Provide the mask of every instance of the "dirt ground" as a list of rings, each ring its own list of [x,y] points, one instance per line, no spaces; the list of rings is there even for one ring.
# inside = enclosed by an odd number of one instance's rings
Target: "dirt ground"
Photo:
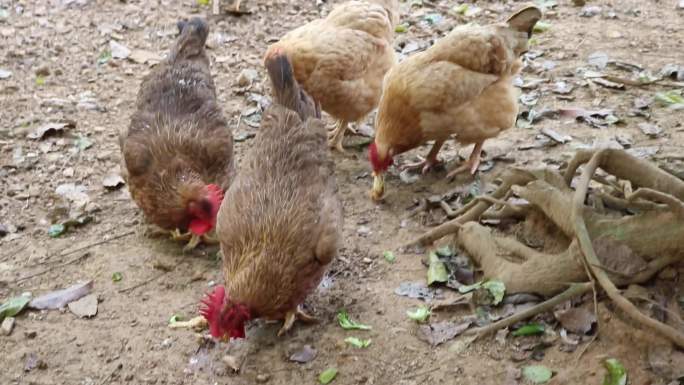
[[[177,243],[146,235],[144,219],[124,188],[106,189],[102,182],[119,165],[118,131],[128,125],[140,82],[150,66],[135,60],[106,57],[110,39],[152,57],[164,55],[175,36],[175,23],[180,17],[211,12],[193,0],[132,1],[96,0],[0,1],[0,69],[13,73],[0,81],[0,300],[29,291],[34,296],[90,279],[100,300],[97,316],[81,320],[68,311],[23,311],[11,335],[0,337],[0,384],[252,384],[261,380],[272,384],[317,383],[318,374],[330,366],[339,369],[335,384],[516,384],[506,380],[508,371],[536,361],[515,359],[522,342],[509,338],[504,345],[489,338],[459,350],[458,339],[434,348],[416,338],[417,326],[404,313],[421,301],[393,294],[401,282],[425,280],[422,255],[399,253],[396,248],[445,218],[438,210],[426,215],[408,216],[416,200],[472,183],[467,177],[448,183],[442,170],[411,184],[401,182],[397,172],[388,178],[386,203],[377,206],[368,197],[371,180],[363,147],[352,147],[347,155],[336,155],[337,176],[345,211],[344,245],[325,282],[307,301],[307,306],[322,322],[309,326],[299,324],[284,338],[274,336],[279,325],[258,323],[249,328],[248,340],[201,350],[194,332],[166,327],[173,314],[193,317],[202,294],[221,279],[216,248],[206,247],[185,255]],[[575,70],[586,66],[589,55],[600,50],[615,60],[639,64],[656,74],[666,63],[684,65],[684,10],[675,10],[675,1],[593,1],[589,5],[601,7],[597,15],[586,17],[568,0],[562,0],[545,18],[551,28],[537,36],[533,49],[543,53],[522,74],[524,82],[542,78],[536,108],[581,107],[589,109],[611,109],[623,122],[598,129],[574,120],[545,119],[528,128],[516,127],[485,143],[489,168],[480,172],[482,182],[489,183],[508,165],[560,167],[580,147],[629,144],[636,152],[661,162],[683,154],[684,136],[681,111],[671,111],[655,103],[635,114],[634,101],[671,88],[657,85],[620,90],[587,87]],[[268,91],[260,60],[267,45],[289,30],[326,13],[335,2],[243,0],[251,14],[236,17],[227,14],[210,18],[209,54],[221,104],[233,124],[238,161],[251,144],[250,135],[257,132],[258,105]],[[631,384],[666,384],[650,370],[645,353],[651,335],[635,330],[601,304],[601,336],[583,354],[562,352],[556,345],[548,348],[540,363],[569,378],[568,383],[599,384],[603,379],[602,357],[617,357],[627,368]],[[472,21],[483,23],[502,18],[520,2],[476,2],[483,11],[470,18],[447,12],[454,1],[402,2],[402,21],[411,26],[396,38],[398,52],[422,48],[454,26]],[[85,186],[89,202],[86,207],[92,221],[51,239],[47,231],[61,207],[55,188],[68,182]],[[373,326],[371,331],[344,331],[337,324],[336,313],[345,307],[354,319]],[[288,360],[289,355],[307,343],[317,350],[316,359],[303,365]],[[537,137],[544,126],[573,138],[566,144],[550,145]],[[53,122],[71,122],[57,134],[30,139],[37,128]],[[441,151],[451,168],[456,155],[467,156],[470,151],[451,143]],[[241,373],[233,374],[220,358],[230,353],[243,359]],[[373,339],[368,349],[355,349],[342,342],[348,335]],[[550,91],[559,79],[575,86],[568,98]],[[659,137],[648,137],[637,126],[648,121],[663,129]],[[244,69],[257,71],[253,85],[245,87],[237,81]],[[459,319],[466,312],[435,313],[434,320]],[[392,265],[381,256],[384,250],[395,250],[398,260]],[[399,164],[427,151],[425,146],[401,157]],[[35,357],[45,364],[27,371],[26,361]],[[120,282],[111,280],[115,272],[122,273]]]

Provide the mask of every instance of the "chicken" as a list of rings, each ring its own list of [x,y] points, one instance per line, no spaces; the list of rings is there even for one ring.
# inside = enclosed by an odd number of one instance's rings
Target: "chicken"
[[[137,109],[132,116],[130,126],[121,132],[120,139],[125,177],[132,197],[150,222],[172,232],[176,239],[191,239],[186,248],[194,247],[213,229],[224,192],[234,175],[232,134],[217,102],[214,82],[210,74],[209,63],[204,47],[209,28],[201,18],[178,22],[180,34],[170,52],[169,57],[143,79],[137,100]]]
[[[431,140],[435,142],[425,161],[413,166],[427,171],[438,162],[437,155],[444,142],[452,136],[462,145],[475,144],[472,154],[467,162],[449,173],[448,178],[466,170],[474,174],[478,167],[483,142],[514,125],[518,111],[518,93],[513,85],[513,79],[523,66],[519,56],[527,50],[528,40],[536,23],[541,17],[541,11],[533,6],[528,6],[515,13],[505,22],[484,26],[459,26],[424,52],[411,56],[390,70],[386,77],[376,122],[376,136],[369,148],[369,158],[373,171],[374,180],[371,197],[378,201],[384,194],[384,174],[393,161],[393,156],[415,148]]]
[[[396,61],[392,45],[395,26],[398,22],[398,0],[367,0],[347,2],[337,6],[326,18],[313,21],[288,33],[278,42],[270,46],[267,52],[267,57],[275,50],[283,50],[293,64],[295,77],[305,91],[321,104],[323,110],[332,116],[336,121],[335,128],[329,136],[329,146],[343,153],[342,141],[349,123],[358,122],[375,109],[380,99],[383,79],[386,73]]]
[[[300,306],[308,294],[318,286],[328,265],[336,255],[342,227],[342,207],[338,198],[333,165],[326,143],[326,128],[320,119],[320,109],[305,92],[300,89],[293,75],[292,67],[284,51],[271,50],[265,62],[274,90],[274,103],[264,114],[260,131],[234,182],[228,190],[218,216],[217,233],[221,246],[225,286],[219,286],[204,299],[200,313],[207,320],[211,334],[216,338],[245,338],[245,322],[258,318],[274,320],[284,319],[284,324],[278,334],[282,335],[291,328],[295,320],[314,321],[315,319],[303,312]]]

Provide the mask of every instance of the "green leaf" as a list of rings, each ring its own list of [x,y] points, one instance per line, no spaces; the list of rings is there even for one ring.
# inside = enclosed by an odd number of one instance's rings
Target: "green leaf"
[[[478,289],[483,286],[482,285],[482,281],[478,282],[477,282],[470,285],[463,285],[458,288],[458,289],[461,294],[465,294]]]
[[[208,0],[197,0],[197,4],[201,6],[208,6],[210,3],[210,1]]]
[[[553,374],[551,370],[544,366],[540,365],[529,366],[523,367],[522,372],[523,377],[529,381],[535,384],[542,384],[548,382],[551,378]]]
[[[552,24],[541,21],[538,21],[533,28],[533,32],[536,33],[542,33],[550,29],[551,25]]]
[[[430,285],[436,282],[440,282],[444,283],[448,281],[448,273],[445,264],[439,260],[438,255],[434,252],[430,252],[429,257],[429,265],[427,273],[427,284]]]
[[[324,385],[328,384],[334,380],[338,372],[336,368],[329,368],[319,374],[319,382]]]
[[[464,3],[454,7],[453,10],[454,12],[458,14],[465,15],[469,7],[469,4]]]
[[[358,323],[350,319],[348,314],[346,310],[341,310],[337,316],[338,322],[341,327],[346,330],[371,330],[372,328],[371,326]]]
[[[622,364],[616,359],[611,358],[604,361],[604,365],[608,372],[604,378],[603,385],[625,385],[627,382],[627,375],[626,370]]]
[[[398,33],[406,33],[408,30],[408,26],[405,24],[398,24],[395,28],[395,32]]]
[[[101,65],[106,63],[110,60],[112,59],[112,54],[110,50],[104,50],[99,56],[97,60],[97,63]]]
[[[75,142],[76,146],[78,147],[80,151],[83,151],[89,148],[93,145],[93,141],[92,141],[86,137],[79,135]]]
[[[173,324],[180,321],[183,321],[184,317],[181,315],[176,315],[178,314],[174,315],[170,318],[168,323],[171,324]]]
[[[431,312],[427,307],[423,306],[422,306],[412,311],[410,310],[406,311],[407,316],[418,323],[422,323],[424,322],[428,319],[431,314]]]
[[[533,37],[528,40],[528,45],[531,46],[535,46],[539,44],[539,42],[537,38],[535,37]]]
[[[505,287],[504,283],[498,280],[490,280],[483,283],[482,287],[489,291],[489,292],[494,298],[493,305],[498,305],[503,299],[505,292]]]
[[[679,91],[675,90],[670,90],[672,91],[662,92],[656,93],[655,99],[663,105],[668,106],[680,106],[684,107],[684,98],[681,94],[682,92],[680,89]]]
[[[349,344],[357,348],[367,348],[372,343],[371,339],[360,339],[356,337],[349,337],[344,340],[344,341]]]
[[[37,76],[35,80],[35,82],[37,86],[41,86],[45,85],[46,81],[45,77],[41,76]]]
[[[391,251],[384,251],[383,254],[384,259],[388,262],[393,263],[395,262],[396,258],[395,254]]]
[[[512,333],[513,336],[525,336],[543,334],[545,329],[544,325],[536,323],[530,323],[519,328]]]
[[[454,255],[454,253],[451,249],[450,246],[446,245],[436,250],[437,255],[441,257],[450,257]]]
[[[112,281],[114,282],[118,282],[122,280],[123,278],[123,274],[120,272],[114,272],[112,275]]]
[[[26,296],[19,296],[11,298],[1,305],[0,306],[0,322],[6,317],[12,317],[20,313],[26,306],[29,302],[30,298]]]
[[[55,224],[51,225],[48,229],[48,236],[52,238],[56,238],[62,235],[66,232],[66,227],[64,224],[58,223],[60,224]]]

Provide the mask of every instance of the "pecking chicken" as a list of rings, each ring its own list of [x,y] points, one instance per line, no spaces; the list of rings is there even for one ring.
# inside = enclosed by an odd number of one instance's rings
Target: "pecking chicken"
[[[393,161],[393,156],[415,148],[431,140],[435,142],[424,162],[409,167],[422,168],[424,173],[438,162],[437,155],[444,142],[451,137],[462,144],[476,144],[468,161],[448,174],[448,178],[467,170],[474,174],[478,167],[483,142],[514,125],[518,111],[518,93],[513,84],[513,79],[522,67],[521,54],[527,50],[528,40],[536,23],[542,16],[541,11],[532,5],[515,12],[506,22],[483,26],[468,25],[457,27],[427,50],[410,57],[391,69],[387,74],[377,116],[375,140],[369,148],[369,159],[373,169],[374,180],[371,197],[378,201],[384,194],[384,174]]]
[[[394,27],[398,22],[398,0],[365,0],[346,2],[336,7],[326,18],[313,21],[288,33],[278,42],[270,46],[266,55],[270,55],[276,50],[284,51],[293,65],[296,80],[307,93],[321,104],[322,109],[336,119],[335,127],[329,136],[329,146],[343,152],[342,141],[349,123],[358,122],[366,116],[377,106],[381,96],[383,78],[396,60],[392,45],[394,33]]]
[[[281,335],[291,328],[296,319],[311,321],[316,320],[303,312],[300,306],[308,294],[317,287],[327,266],[336,255],[342,226],[342,207],[338,198],[333,166],[326,144],[326,128],[320,119],[320,107],[297,85],[289,60],[284,52],[276,49],[271,51],[264,61],[274,88],[274,104],[265,112],[260,131],[244,161],[244,166],[227,192],[218,216],[217,233],[221,246],[225,286],[219,286],[203,300],[201,314],[207,321],[211,334],[216,338],[245,338],[245,322],[258,318],[275,320],[284,319],[284,324],[277,334]]]
[[[143,211],[148,220],[166,230],[170,230],[176,239],[190,239],[187,248],[194,248],[214,226],[224,192],[232,179],[234,171],[232,134],[217,102],[214,82],[210,74],[209,63],[204,47],[209,28],[201,18],[178,22],[180,35],[171,50],[168,58],[143,79],[137,100],[137,109],[132,116],[130,126],[120,134],[120,144],[123,156],[123,167],[132,198]]]

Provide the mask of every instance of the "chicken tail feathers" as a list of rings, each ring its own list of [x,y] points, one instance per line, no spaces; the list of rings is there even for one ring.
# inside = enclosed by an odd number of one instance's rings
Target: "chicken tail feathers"
[[[173,62],[179,59],[189,59],[205,53],[204,48],[209,32],[208,24],[201,18],[195,17],[188,20],[181,20],[176,23],[179,31],[179,35],[175,45],[171,50],[169,60]]]
[[[534,6],[528,6],[519,10],[508,18],[507,23],[510,27],[520,32],[527,32],[528,38],[531,37],[533,29],[535,25],[542,17],[542,13],[540,9]]]
[[[267,54],[265,60],[265,66],[272,83],[274,102],[298,113],[302,121],[312,117],[320,118],[321,114],[320,109],[320,105],[313,100],[299,85],[295,78],[293,69],[290,60],[281,48],[273,48]]]

